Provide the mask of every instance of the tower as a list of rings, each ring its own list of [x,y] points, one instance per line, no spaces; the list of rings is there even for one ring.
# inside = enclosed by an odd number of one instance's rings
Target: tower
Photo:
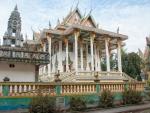
[[[7,30],[4,35],[3,40],[3,45],[6,46],[21,47],[23,46],[23,37],[21,33],[21,20],[20,13],[18,11],[17,5],[16,5],[13,11],[12,11],[8,21],[8,25]]]

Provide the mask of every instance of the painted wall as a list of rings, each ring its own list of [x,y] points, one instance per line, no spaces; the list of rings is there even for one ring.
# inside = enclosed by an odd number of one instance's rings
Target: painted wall
[[[59,95],[61,96],[56,96],[56,106],[59,108],[64,109],[68,109],[70,106],[70,101],[71,97],[82,97],[85,101],[86,99],[86,106],[89,107],[97,107],[99,104],[100,100],[100,96],[96,94],[92,94],[88,95],[84,94],[86,95],[79,95],[63,96]],[[23,108],[21,109],[28,108],[30,107],[30,103],[32,99],[33,98],[28,97],[30,98],[22,97],[24,98],[0,98],[0,111],[3,110],[13,110]],[[122,99],[122,95],[121,93],[117,93],[117,95],[115,92],[114,96],[115,101],[121,101]]]
[[[0,63],[0,81],[3,81],[4,77],[6,77],[10,78],[10,81],[15,82],[34,82],[35,80],[35,66],[31,64],[20,63],[11,63],[12,64],[14,64],[15,67],[10,68],[9,64],[10,66],[10,63],[5,63],[1,62]]]

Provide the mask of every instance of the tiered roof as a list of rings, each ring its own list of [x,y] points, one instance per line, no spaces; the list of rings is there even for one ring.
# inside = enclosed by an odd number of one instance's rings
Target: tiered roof
[[[112,38],[120,38],[122,40],[126,40],[128,37],[127,36],[122,34],[116,33],[101,29],[99,29],[94,19],[91,14],[90,12],[87,16],[82,16],[79,9],[77,8],[72,11],[70,11],[70,13],[65,17],[61,23],[57,23],[59,24],[54,28],[56,29],[45,29],[44,28],[43,33],[47,33],[52,35],[55,36],[62,36],[69,35],[75,31],[73,30],[79,30],[84,34],[89,34],[89,32],[95,33],[96,35],[96,37],[103,36],[108,36]]]

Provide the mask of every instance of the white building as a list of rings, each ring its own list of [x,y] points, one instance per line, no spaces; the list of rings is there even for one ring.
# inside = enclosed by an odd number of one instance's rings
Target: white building
[[[3,44],[4,45],[0,46],[0,82],[1,82],[7,79],[8,81],[8,78],[10,82],[33,82],[38,81],[39,67],[40,65],[44,65],[48,63],[49,62],[48,53],[39,51],[38,47],[39,47],[36,43],[36,46],[30,42],[32,41],[26,42],[24,43],[22,34],[21,33],[21,22],[20,13],[18,12],[17,5],[14,10],[11,14],[9,19],[8,24],[7,30],[4,35],[3,40]]]

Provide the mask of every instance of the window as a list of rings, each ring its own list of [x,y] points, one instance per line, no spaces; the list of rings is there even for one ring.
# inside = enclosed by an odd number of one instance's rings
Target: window
[[[13,64],[9,64],[10,69],[11,68],[14,68],[16,66]]]

